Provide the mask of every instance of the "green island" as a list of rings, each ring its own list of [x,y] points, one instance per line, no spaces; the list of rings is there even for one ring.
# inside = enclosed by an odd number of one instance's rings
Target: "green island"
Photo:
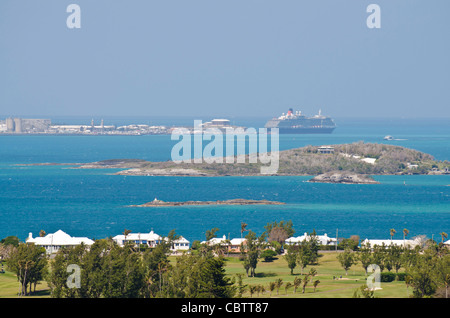
[[[332,173],[336,174],[365,176],[370,179],[371,175],[435,174],[450,174],[450,161],[436,161],[433,156],[416,150],[398,146],[383,144],[356,142],[356,143],[327,146],[307,146],[301,148],[279,151],[279,167],[275,176],[315,176]],[[250,163],[248,154],[243,163],[238,163],[235,159],[233,163],[196,163],[182,162],[176,163],[172,161],[158,162],[152,162],[134,159],[115,159],[83,164],[71,164],[76,169],[122,169],[113,174],[120,175],[153,176],[261,176],[260,169],[264,164],[260,163]],[[334,182],[331,180],[326,180],[322,182]],[[366,184],[367,179],[360,182]],[[321,150],[326,148],[326,152]]]

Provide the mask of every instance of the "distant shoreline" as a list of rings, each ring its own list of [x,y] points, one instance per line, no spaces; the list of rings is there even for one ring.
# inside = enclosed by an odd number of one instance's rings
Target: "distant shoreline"
[[[96,134],[86,133],[0,133],[0,136],[147,136],[151,135],[153,136],[160,135],[164,136],[171,135],[171,133],[144,133],[140,134],[126,133],[100,133]]]

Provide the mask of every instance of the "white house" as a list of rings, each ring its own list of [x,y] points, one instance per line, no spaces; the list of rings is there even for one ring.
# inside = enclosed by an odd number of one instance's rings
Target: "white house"
[[[336,245],[336,238],[334,238],[328,237],[326,233],[323,235],[316,235],[316,239],[320,245],[329,246],[327,245],[332,245],[332,246]],[[304,241],[309,241],[312,237],[305,232],[302,236],[295,237],[291,237],[285,240],[286,245],[287,244],[298,244]]]
[[[116,235],[116,236],[112,238],[119,246],[124,246],[126,242],[132,242],[135,244],[142,244],[146,245],[150,247],[154,247],[162,241],[162,237],[152,231],[148,233],[130,233],[126,236],[122,234],[120,235]]]
[[[246,238],[234,238],[230,240],[227,240],[226,236],[224,234],[223,237],[219,238],[213,238],[207,241],[202,241],[201,244],[205,244],[210,246],[219,245],[223,246],[227,248],[229,252],[241,252],[241,244],[245,244],[247,240]]]
[[[366,238],[365,240],[361,242],[361,245],[365,245],[370,244],[370,247],[378,246],[382,246],[383,244],[387,247],[391,245],[395,245],[397,246],[413,248],[416,246],[421,244],[421,243],[419,239],[411,240],[392,240],[388,239],[384,240],[370,239],[370,240]]]
[[[230,252],[241,252],[241,246],[243,246],[245,251],[245,247],[247,240],[246,238],[234,238],[230,240],[230,244],[228,248]]]
[[[172,243],[171,250],[176,251],[178,251],[183,250],[181,251],[189,250],[189,248],[190,242],[182,236],[181,236],[177,239],[172,241]],[[166,237],[165,240],[168,240]]]
[[[227,239],[225,235],[224,234],[222,238],[216,238],[216,237],[211,239],[207,241],[202,241],[201,244],[205,244],[211,246],[219,244],[226,244],[226,241]]]
[[[156,247],[156,245],[160,244],[163,240],[168,241],[168,239],[164,238],[157,234],[153,230],[149,233],[129,233],[126,237],[123,234],[113,237],[113,240],[120,246],[124,246],[126,242],[131,242],[138,245],[146,245],[152,248]],[[179,250],[188,250],[190,242],[186,239],[181,236],[172,242],[171,251]]]
[[[82,244],[82,243],[89,246],[95,243],[94,241],[86,237],[72,237],[66,233],[60,230],[52,234],[47,234],[46,236],[33,238],[31,231],[26,241],[27,243],[31,243],[39,246],[43,246],[45,249],[47,254],[52,254],[58,252],[62,247],[66,247],[75,246]]]
[[[324,154],[333,154],[334,152],[334,147],[330,146],[320,146],[322,147],[318,147],[318,149],[317,149],[319,153]]]

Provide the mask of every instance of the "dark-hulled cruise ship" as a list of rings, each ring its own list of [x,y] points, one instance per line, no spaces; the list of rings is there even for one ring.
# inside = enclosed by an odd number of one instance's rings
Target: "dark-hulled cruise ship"
[[[316,115],[312,117],[307,117],[301,114],[301,111],[294,112],[292,108],[290,108],[287,114],[283,113],[280,117],[271,119],[266,123],[265,128],[278,128],[280,134],[327,134],[332,133],[336,126],[332,118],[321,115],[321,111]]]

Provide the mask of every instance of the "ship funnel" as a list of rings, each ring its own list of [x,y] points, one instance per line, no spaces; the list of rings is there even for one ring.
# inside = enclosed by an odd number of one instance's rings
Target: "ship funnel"
[[[293,109],[291,108],[289,108],[289,110],[287,114],[289,116],[291,116],[293,113]]]

